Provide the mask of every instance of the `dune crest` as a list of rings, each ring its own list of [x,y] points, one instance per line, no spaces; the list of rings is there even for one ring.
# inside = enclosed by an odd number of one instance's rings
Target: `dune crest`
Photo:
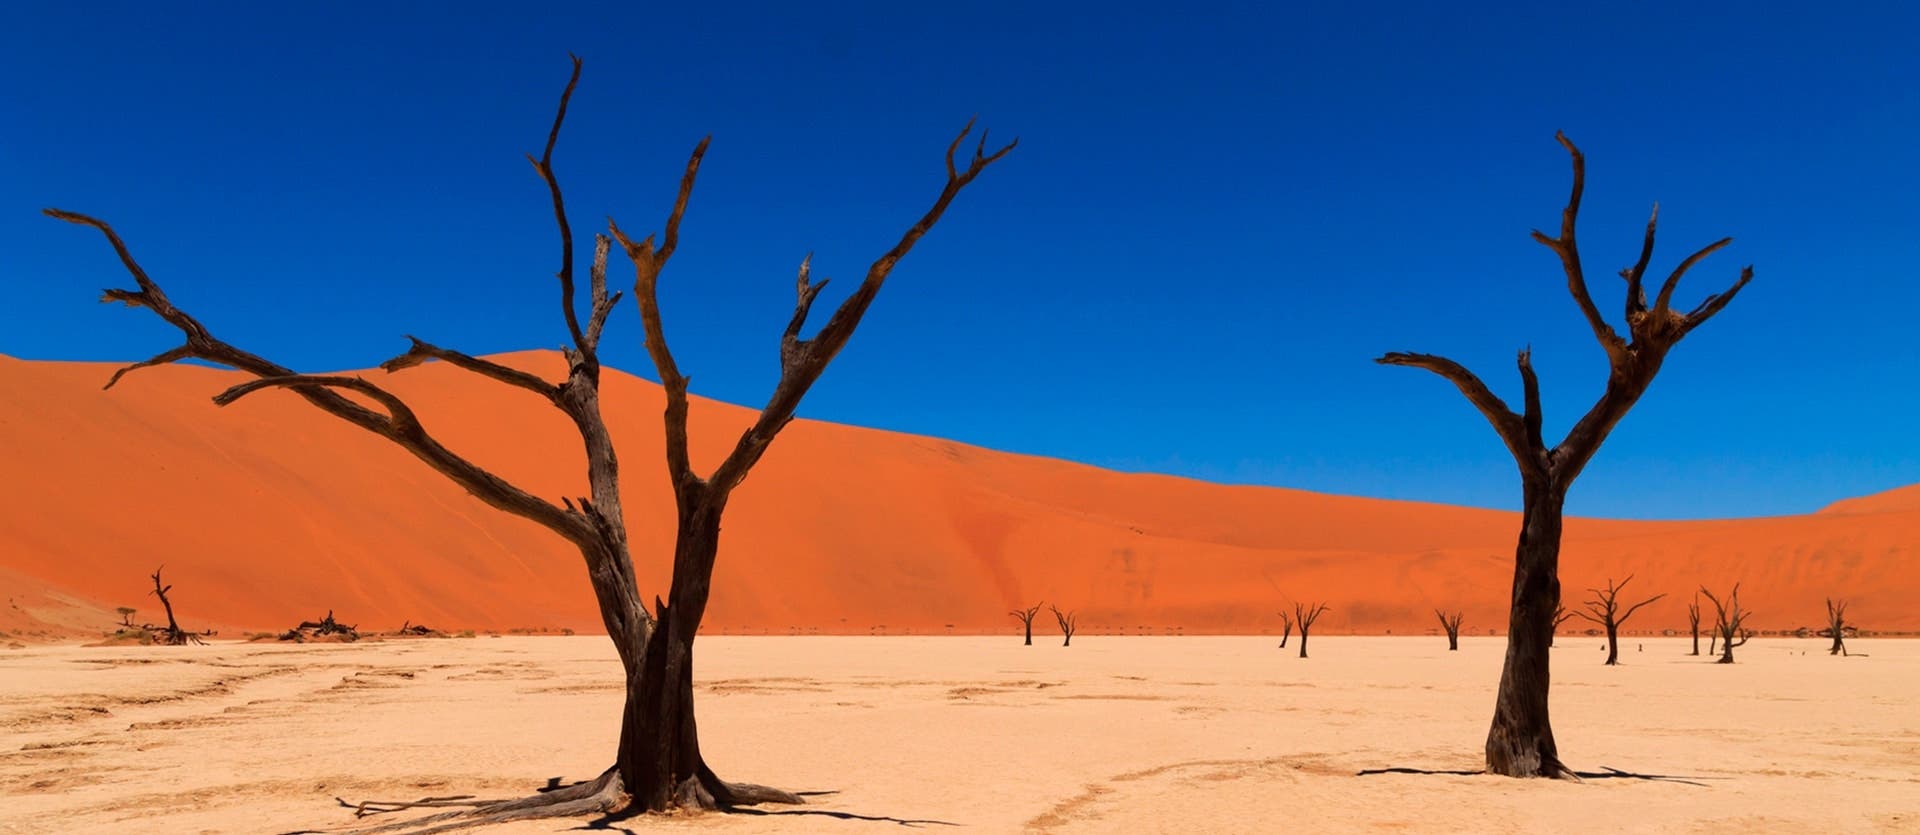
[[[1255,633],[1278,628],[1277,612],[1293,594],[1332,602],[1315,634],[1434,632],[1433,607],[1464,611],[1466,636],[1504,629],[1516,518],[1512,513],[1123,473],[880,430],[795,420],[735,496],[723,538],[706,632],[938,634],[1017,630],[1007,610],[1045,600],[1079,611],[1084,634]],[[8,509],[0,534],[0,576],[17,599],[0,616],[6,630],[73,633],[120,606],[156,608],[144,585],[154,566],[165,563],[183,628],[279,629],[334,609],[343,620],[385,630],[409,621],[444,629],[601,628],[578,555],[544,529],[486,507],[404,453],[283,393],[264,393],[220,409],[209,398],[243,375],[187,365],[152,368],[103,393],[112,364],[0,360],[0,498]],[[1920,484],[1793,517],[1687,522],[1568,521],[1561,566],[1567,595],[1633,572],[1638,587],[1670,594],[1635,619],[1639,629],[1684,629],[1684,605],[1700,582],[1721,588],[1738,580],[1762,630],[1819,626],[1823,596],[1847,597],[1865,629],[1920,631]],[[586,491],[579,440],[561,414],[536,398],[434,362],[391,376],[375,370],[449,446],[538,494],[556,500]],[[602,394],[624,466],[626,501],[642,589],[665,591],[673,524],[658,427],[663,398],[656,385],[609,368]],[[753,415],[740,407],[694,398],[692,452],[697,467],[712,467]],[[558,380],[563,360],[551,352],[520,352],[492,358]]]

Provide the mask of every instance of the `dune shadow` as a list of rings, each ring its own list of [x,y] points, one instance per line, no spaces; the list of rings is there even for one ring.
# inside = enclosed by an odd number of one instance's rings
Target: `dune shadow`
[[[1700,781],[1731,779],[1690,775],[1683,776],[1679,775],[1650,774],[1625,771],[1608,766],[1602,766],[1602,772],[1574,771],[1574,775],[1582,780],[1624,779],[1675,783],[1694,786],[1707,787],[1707,783]],[[1485,770],[1442,770],[1407,767],[1386,767],[1374,769],[1364,769],[1357,772],[1355,776],[1367,776],[1389,774],[1434,775],[1441,776],[1474,776],[1486,774]]]

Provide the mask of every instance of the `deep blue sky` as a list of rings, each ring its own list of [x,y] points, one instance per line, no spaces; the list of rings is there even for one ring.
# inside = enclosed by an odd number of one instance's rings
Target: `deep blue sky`
[[[1383,350],[1444,352],[1516,399],[1513,351],[1531,343],[1545,390],[1549,432],[1563,432],[1600,391],[1607,370],[1551,255],[1525,233],[1556,225],[1569,174],[1553,130],[1566,129],[1590,158],[1581,237],[1599,304],[1614,319],[1650,201],[1663,203],[1656,277],[1696,246],[1730,233],[1737,243],[1693,272],[1678,304],[1690,306],[1753,262],[1758,277],[1729,310],[1688,339],[1572,492],[1572,513],[1653,518],[1780,514],[1920,480],[1913,315],[1920,293],[1917,12],[1900,4],[1829,4],[1801,13],[1664,3],[1562,12],[1552,4],[1466,12],[1458,4],[1166,5],[820,3],[755,7],[622,3],[587,12],[558,4],[13,4],[0,11],[0,353],[30,358],[117,360],[145,357],[179,341],[150,314],[96,304],[97,289],[127,283],[99,236],[37,215],[50,204],[110,218],[174,298],[229,341],[310,371],[366,367],[404,349],[403,332],[476,353],[559,346],[554,237],[544,189],[521,155],[542,143],[572,50],[588,62],[556,159],[582,239],[609,213],[631,230],[658,227],[687,153],[703,133],[715,139],[662,292],[671,340],[699,395],[758,405],[770,391],[799,256],[849,286],[938,192],[941,148],[970,114],[1022,146],[978,182],[898,270],[852,343],[804,403],[802,415],[1116,467],[1326,491],[1516,508],[1515,469],[1492,431],[1450,386],[1428,373],[1371,364]],[[623,303],[603,350],[609,364],[651,377],[633,307]]]

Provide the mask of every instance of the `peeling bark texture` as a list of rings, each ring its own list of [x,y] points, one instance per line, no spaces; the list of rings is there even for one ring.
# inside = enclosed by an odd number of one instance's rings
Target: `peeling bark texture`
[[[969,158],[955,156],[974,129],[971,120],[945,151],[946,180],[931,207],[867,269],[865,279],[812,338],[801,338],[811,306],[827,281],[811,282],[807,260],[800,267],[795,312],[781,339],[782,375],[769,402],[721,465],[707,478],[692,472],[687,451],[688,384],[667,350],[655,284],[677,246],[679,228],[709,141],[702,139],[689,158],[661,237],[635,242],[609,220],[610,237],[596,235],[584,323],[577,295],[574,236],[552,157],[582,67],[576,56],[541,155],[528,157],[549,195],[560,243],[559,299],[568,337],[566,378],[557,382],[411,337],[409,350],[381,365],[390,374],[435,360],[545,399],[569,418],[581,436],[589,495],[551,501],[510,483],[445,447],[403,400],[370,380],[355,376],[304,375],[222,341],[193,316],[175,306],[135,259],[116,231],[105,220],[57,209],[44,210],[50,217],[94,228],[103,235],[138,288],[105,290],[103,300],[147,309],[181,332],[185,343],[115,372],[105,386],[110,389],[131,371],[190,358],[243,371],[255,378],[216,395],[214,402],[223,407],[259,391],[281,390],[404,449],[482,502],[545,527],[580,550],[606,628],[625,670],[627,697],[614,766],[593,782],[531,798],[493,802],[385,804],[394,811],[440,805],[463,805],[463,810],[377,826],[373,831],[437,831],[535,817],[721,808],[766,802],[799,803],[792,793],[718,779],[700,755],[692,699],[692,645],[708,601],[723,511],[731,494],[793,415],[804,394],[846,343],[894,267],[938,221],[962,190],[1015,147],[1017,141],[989,151],[983,130]],[[635,291],[647,347],[666,392],[666,460],[679,515],[669,598],[649,612],[637,587],[621,500],[617,456],[600,407],[598,350],[605,325],[623,293],[606,288],[607,255],[616,240],[636,268]]]
[[[1294,620],[1291,614],[1284,611],[1280,613],[1283,623],[1283,637],[1278,647],[1285,648],[1294,629]]]
[[[1463,613],[1457,612],[1450,615],[1440,609],[1436,609],[1435,613],[1448,640],[1448,651],[1458,651],[1458,638],[1461,625],[1463,621]]]
[[[1036,604],[1030,608],[1013,610],[1008,614],[1021,621],[1024,628],[1025,638],[1024,645],[1032,646],[1032,629],[1033,621],[1043,604]]]
[[[1664,594],[1657,595],[1621,610],[1616,596],[1633,579],[1630,575],[1616,586],[1610,578],[1606,589],[1587,589],[1594,597],[1584,603],[1586,611],[1575,611],[1574,614],[1603,627],[1607,640],[1607,657],[1604,664],[1609,666],[1618,664],[1618,632],[1630,616],[1642,607],[1662,598]]]
[[[1576,239],[1576,221],[1584,189],[1585,155],[1563,134],[1555,134],[1572,161],[1572,186],[1556,237],[1535,230],[1531,236],[1558,256],[1572,298],[1608,359],[1610,370],[1603,394],[1556,446],[1545,442],[1539,384],[1527,350],[1519,352],[1517,363],[1524,394],[1523,410],[1515,412],[1475,374],[1457,362],[1436,355],[1394,352],[1378,357],[1377,363],[1426,369],[1453,384],[1488,421],[1512,455],[1520,471],[1523,501],[1522,528],[1516,550],[1507,654],[1487,746],[1487,771],[1517,777],[1572,776],[1557,757],[1548,716],[1548,659],[1559,601],[1558,561],[1562,511],[1568,490],[1615,426],[1647,390],[1670,350],[1688,334],[1718,313],[1751,281],[1752,267],[1745,267],[1732,285],[1683,314],[1670,306],[1680,279],[1701,260],[1732,242],[1722,238],[1685,258],[1663,281],[1651,306],[1643,284],[1654,247],[1659,207],[1650,214],[1638,260],[1620,273],[1626,285],[1624,313],[1629,335],[1623,338],[1603,316],[1590,294]]]
[[[1299,603],[1294,603],[1294,620],[1298,625],[1301,639],[1299,643],[1299,658],[1308,658],[1307,647],[1309,631],[1312,625],[1329,607],[1324,603],[1305,604]]]
[[[1739,584],[1735,583],[1725,601],[1703,587],[1701,591],[1715,608],[1714,630],[1718,639],[1719,657],[1715,663],[1724,664],[1734,664],[1733,649],[1744,644],[1751,638],[1753,633],[1744,627],[1744,623],[1751,613],[1744,609],[1739,600]],[[1714,654],[1711,645],[1708,654]]]
[[[1072,612],[1062,612],[1058,607],[1050,607],[1064,636],[1063,647],[1070,646],[1071,639],[1077,629],[1077,616]]]
[[[1848,604],[1845,600],[1836,601],[1830,598],[1825,601],[1828,615],[1828,626],[1821,634],[1831,636],[1833,642],[1829,650],[1830,655],[1848,655],[1844,642],[1845,631],[1850,628],[1845,621],[1845,614]]]

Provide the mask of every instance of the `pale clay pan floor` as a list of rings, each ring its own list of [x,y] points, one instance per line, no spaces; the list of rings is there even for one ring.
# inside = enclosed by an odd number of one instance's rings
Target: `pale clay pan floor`
[[[987,832],[1920,832],[1920,640],[1856,640],[1857,658],[1827,657],[1821,640],[1755,639],[1730,667],[1684,656],[1684,640],[1634,638],[1623,647],[1623,667],[1603,668],[1598,638],[1562,637],[1555,656],[1554,721],[1563,756],[1577,769],[1677,776],[1686,782],[1613,778],[1574,783],[1426,774],[1357,775],[1366,768],[1477,769],[1505,641],[1470,637],[1452,654],[1439,637],[1314,637],[1308,661],[1268,637],[1083,638],[1065,650],[1049,635],[1024,648],[1018,638],[702,637],[696,647],[702,747],[721,776],[819,793],[807,807],[769,807],[771,813],[629,820],[630,831],[893,833],[904,827]],[[250,833],[333,828],[352,821],[334,801],[464,794],[505,797],[595,775],[609,763],[620,700],[617,660],[604,637],[425,640],[317,646],[229,644],[184,648],[43,647],[0,651],[0,833]],[[569,832],[580,820],[499,826],[498,833]]]

